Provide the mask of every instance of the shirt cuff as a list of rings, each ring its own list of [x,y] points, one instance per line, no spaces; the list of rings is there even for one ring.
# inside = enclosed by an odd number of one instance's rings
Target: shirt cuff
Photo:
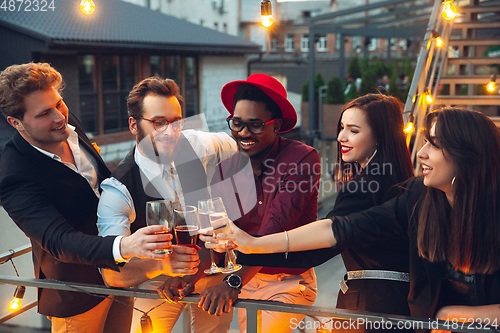
[[[129,261],[129,260],[122,257],[120,250],[120,243],[121,239],[125,236],[117,236],[114,241],[113,244],[113,256],[116,263],[125,263]]]

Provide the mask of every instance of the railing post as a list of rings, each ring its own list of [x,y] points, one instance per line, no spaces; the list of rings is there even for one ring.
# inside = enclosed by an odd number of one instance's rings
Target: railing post
[[[247,333],[257,333],[258,323],[258,307],[254,306],[248,306],[246,307],[247,319]]]

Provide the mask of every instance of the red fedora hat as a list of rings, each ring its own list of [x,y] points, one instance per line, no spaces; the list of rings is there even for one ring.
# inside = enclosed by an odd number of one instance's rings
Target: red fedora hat
[[[282,113],[282,125],[280,131],[277,133],[282,133],[287,132],[294,128],[297,121],[297,114],[293,106],[287,99],[287,92],[281,83],[272,77],[264,74],[257,73],[251,75],[245,80],[234,81],[226,84],[221,91],[221,98],[224,105],[231,115],[233,114],[234,105],[233,98],[238,88],[243,85],[248,84],[258,87],[274,101],[275,101],[280,108]]]

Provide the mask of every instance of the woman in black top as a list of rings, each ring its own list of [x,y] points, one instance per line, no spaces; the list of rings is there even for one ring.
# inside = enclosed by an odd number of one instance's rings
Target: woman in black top
[[[399,190],[394,186],[413,177],[412,165],[403,130],[402,105],[396,98],[380,94],[368,94],[352,101],[344,106],[337,127],[338,160],[335,175],[339,190],[333,210],[327,216],[346,215],[364,210],[383,203],[397,194]],[[341,253],[343,261],[348,273],[340,283],[341,289],[338,295],[337,308],[361,310],[402,315],[410,315],[406,298],[409,290],[408,269],[408,247],[407,240],[401,239],[393,242],[377,242],[366,247],[357,249],[347,249]],[[354,279],[355,276],[366,272],[373,274],[371,279]],[[390,275],[400,277],[401,281],[388,280],[383,278]]]
[[[500,131],[490,119],[478,112],[451,108],[429,113],[426,117],[424,134],[427,141],[418,154],[423,166],[423,177],[413,179],[407,185],[404,193],[380,206],[344,217],[339,216],[314,222],[288,232],[288,245],[283,232],[255,239],[234,228],[234,235],[227,235],[227,239],[234,239],[241,252],[265,253],[285,252],[287,245],[290,251],[301,251],[320,248],[333,248],[337,251],[353,248],[360,248],[377,241],[391,242],[396,239],[409,239],[410,285],[408,303],[412,317],[475,321],[498,328],[500,313],[500,177]]]

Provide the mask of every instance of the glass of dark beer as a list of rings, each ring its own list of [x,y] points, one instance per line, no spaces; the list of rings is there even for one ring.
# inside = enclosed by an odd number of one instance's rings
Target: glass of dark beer
[[[174,213],[175,227],[174,231],[177,244],[178,245],[193,247],[195,247],[198,239],[199,222],[198,217],[197,207],[193,206],[182,206],[174,209]]]

